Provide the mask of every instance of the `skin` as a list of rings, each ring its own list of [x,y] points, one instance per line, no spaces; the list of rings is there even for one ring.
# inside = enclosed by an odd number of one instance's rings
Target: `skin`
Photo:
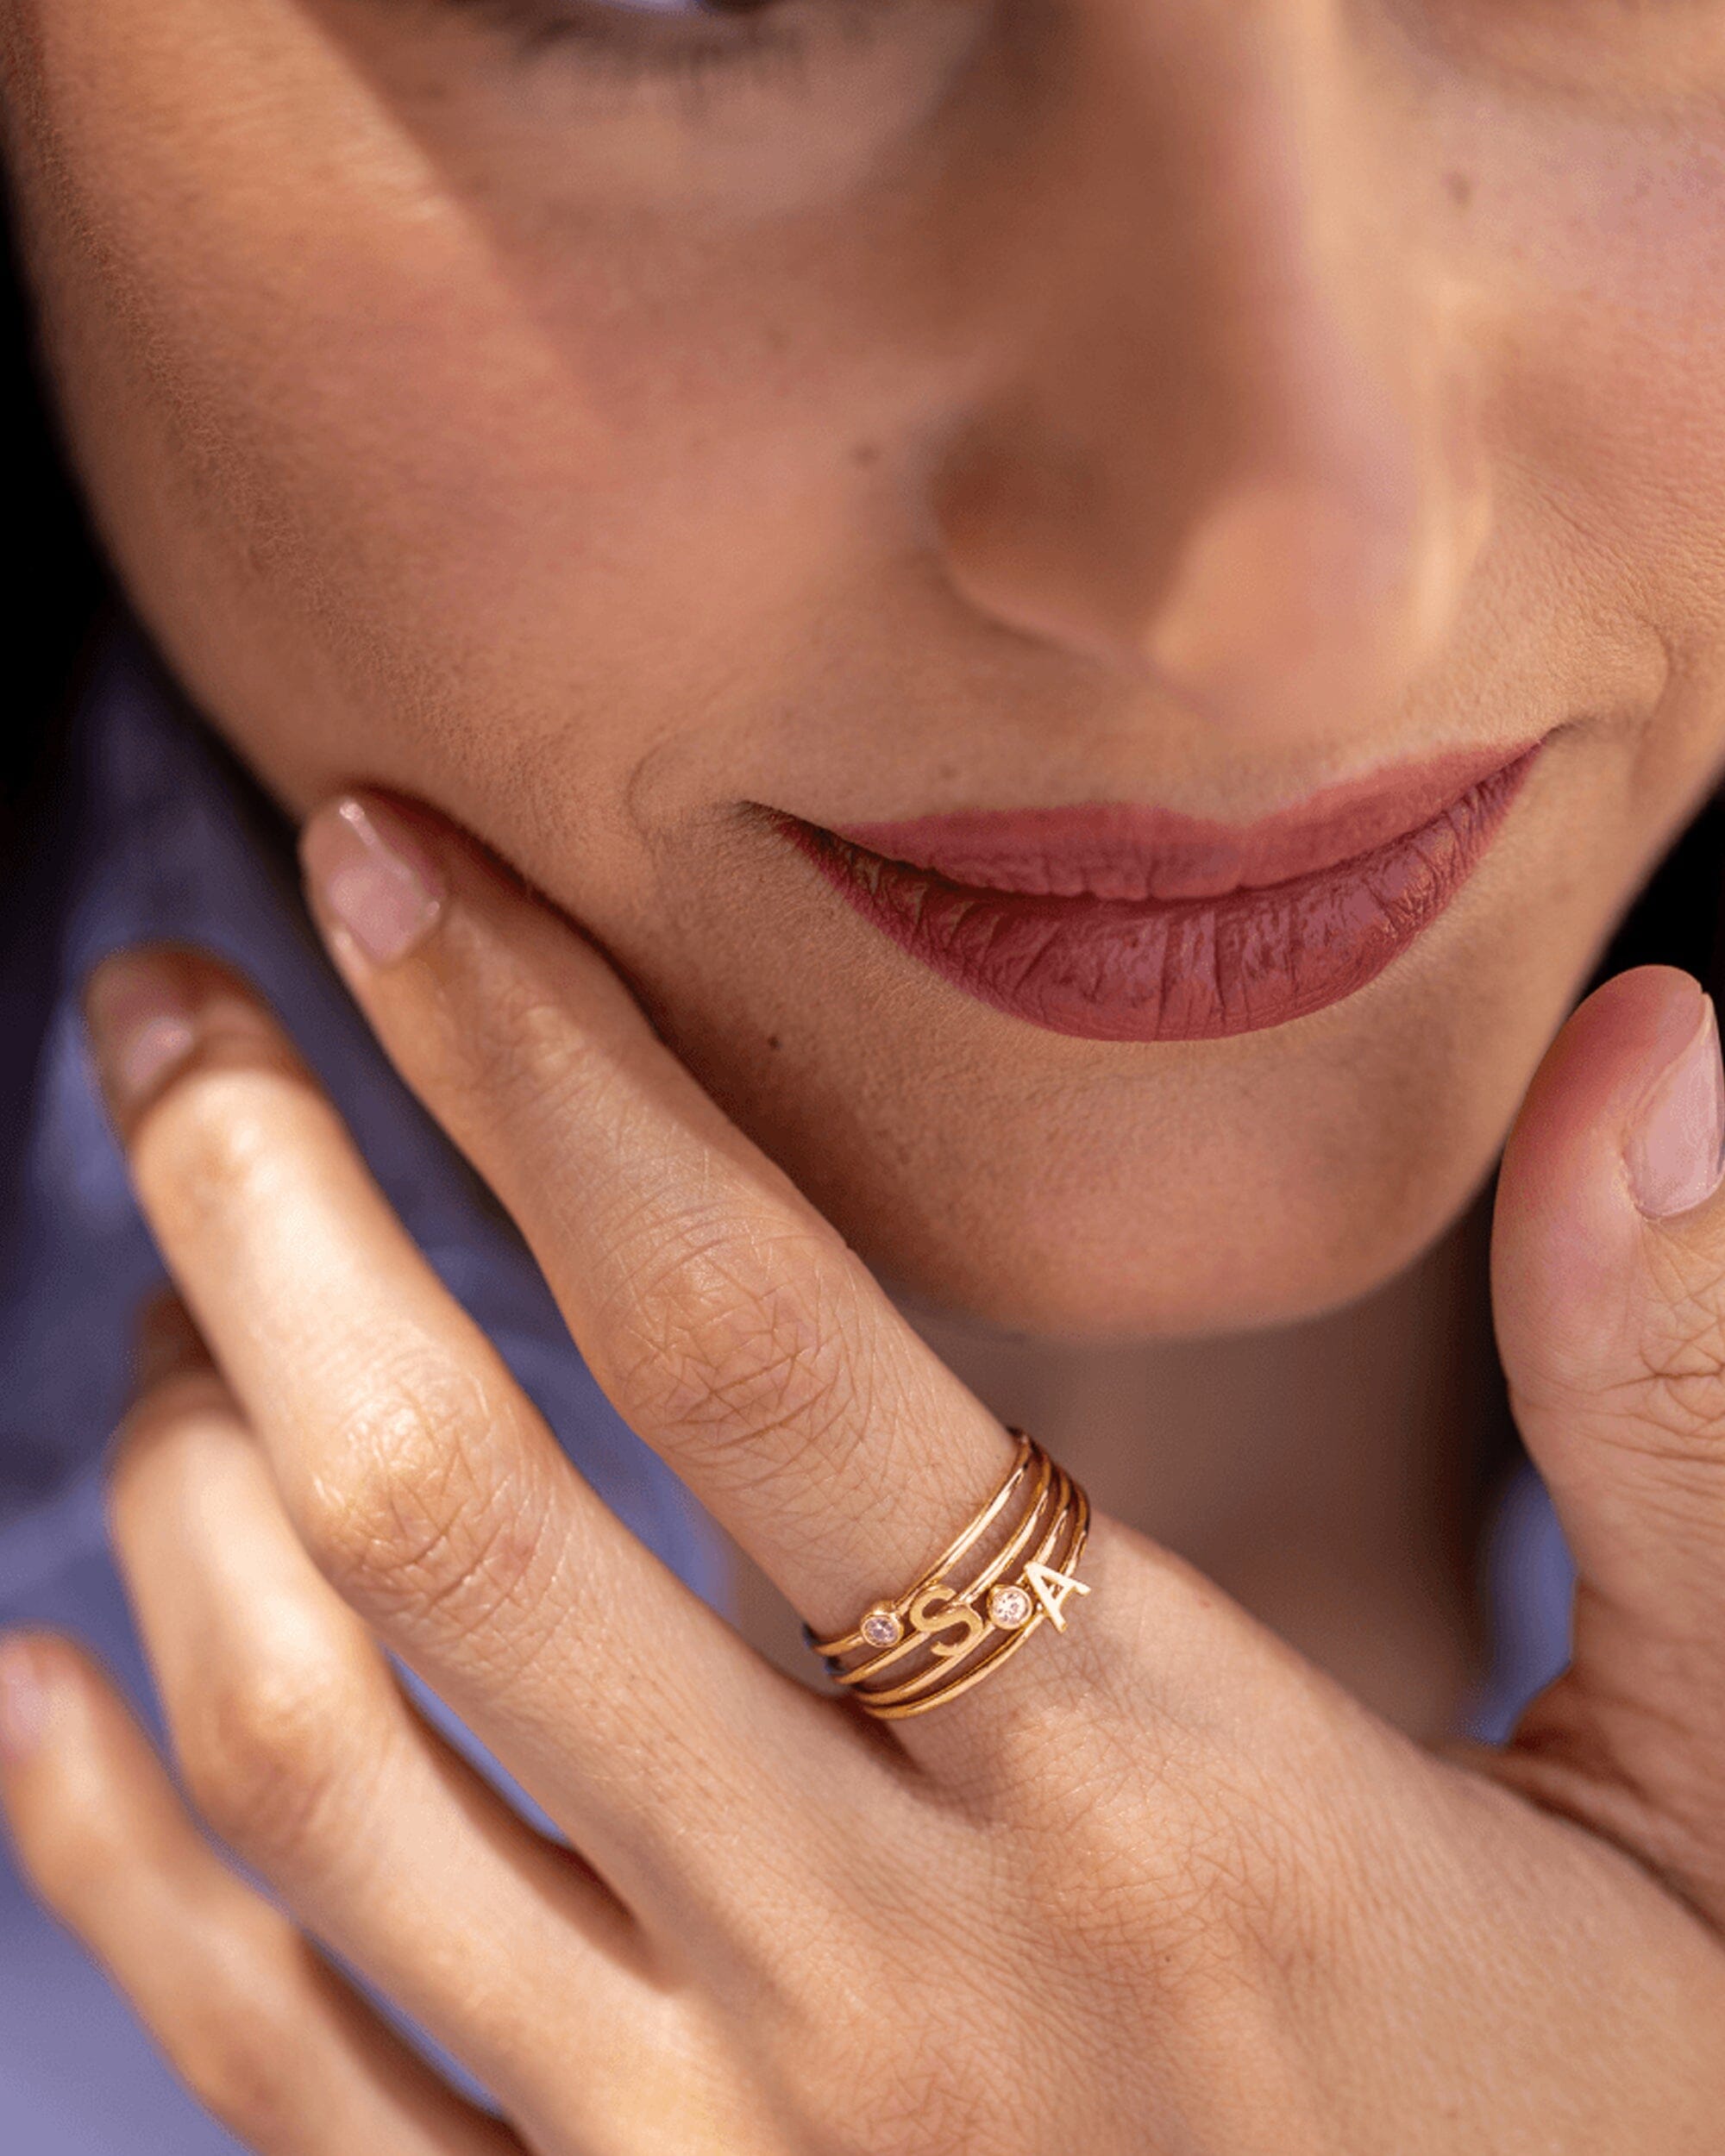
[[[696,89],[566,41],[530,56],[483,9],[423,0],[8,0],[6,116],[59,381],[79,457],[127,586],[183,678],[292,807],[362,779],[412,792],[478,833],[601,940],[701,1080],[872,1262],[927,1297],[1038,1331],[1138,1336],[1258,1326],[1358,1295],[1427,1246],[1477,1186],[1606,930],[1721,760],[1724,26],[1699,5],[1625,10],[1609,0],[1154,7],[1086,0],[994,21],[959,0],[894,0],[866,33],[825,0],[766,24],[803,53],[708,66]],[[1138,1050],[1049,1036],[978,1007],[882,944],[750,818],[750,800],[830,821],[1115,799],[1246,818],[1362,770],[1555,730],[1558,735],[1491,858],[1446,920],[1368,992],[1272,1036]]]
[[[210,1847],[107,1682],[64,1641],[26,1636],[8,1651],[4,1804],[28,1873],[124,1986],[192,2090],[261,2155],[521,2156],[1155,2149],[1161,2155],[1711,2152],[1725,2096],[1725,1830],[1716,1643],[1724,1597],[1724,1197],[1650,1218],[1647,1184],[1718,1177],[1725,1087],[1711,1007],[1687,976],[1651,968],[1610,983],[1565,1029],[1510,1145],[1497,1224],[1498,1307],[1510,1381],[1583,1569],[1575,1664],[1504,1751],[1427,1752],[1373,1716],[1177,1560],[1105,1517],[1082,1553],[1083,1604],[982,1684],[925,1717],[881,1726],[773,1672],[605,1514],[394,1220],[292,1049],[241,986],[198,956],[142,954],[112,962],[93,984],[93,1032],[142,1203],[215,1361],[184,1321],[155,1365],[114,1463],[113,1531],[191,1802],[278,1897],[243,1886]],[[851,1252],[675,1064],[599,956],[449,830],[421,819],[444,896],[417,948],[380,970],[325,912],[333,951],[390,1050],[523,1225],[594,1373],[821,1634],[853,1624],[868,1581],[912,1579],[929,1560],[927,1520],[969,1516],[1011,1454],[1001,1428],[904,1325]],[[388,1677],[380,1644],[405,1658],[550,1814],[579,1856],[540,1839],[419,1720]],[[501,2121],[441,2085],[311,1947],[314,1939],[367,1974],[494,2092]]]
[[[1722,1201],[1650,1218],[1626,1169],[1665,1073],[1701,1025],[1692,983],[1639,974],[1589,1004],[1527,1086],[1615,918],[1725,760],[1725,413],[1716,354],[1725,323],[1725,25],[1702,5],[1073,0],[1018,16],[894,3],[867,33],[812,9],[762,63],[648,72],[567,42],[528,58],[488,13],[420,0],[6,0],[4,127],[73,448],[127,587],[184,681],[295,815],[358,780],[406,793],[449,893],[436,932],[395,968],[335,952],[391,1051],[522,1222],[612,1395],[813,1625],[842,1626],[999,1477],[1000,1426],[879,1296],[837,1238],[916,1297],[1044,1334],[1178,1338],[1334,1311],[1433,1246],[1515,1125],[1499,1209],[1497,1316],[1507,1368],[1584,1576],[1576,1667],[1505,1752],[1465,1758],[1413,1746],[1164,1551],[1102,1520],[1074,1635],[888,1742],[782,1683],[589,1512],[492,1359],[426,1280],[266,1017],[188,958],[110,981],[94,1019],[145,1206],[196,1320],[136,1410],[116,1470],[115,1531],[195,1807],[275,1890],[273,1908],[223,1869],[97,1672],[49,1639],[24,1651],[45,1705],[0,1777],[26,1869],[127,1988],[190,2083],[260,2151],[1144,2149],[1709,2151],[1725,2100],[1720,1620]],[[1368,990],[1298,1025],[1222,1043],[1127,1049],[1042,1034],[933,982],[835,904],[749,805],[831,821],[1117,799],[1243,819],[1381,765],[1549,732],[1549,746],[1490,857],[1449,915]],[[410,1719],[381,1673],[380,1639],[419,1666],[559,1820],[592,1874],[530,1839]],[[315,1953],[316,1940],[365,1969],[496,2088],[509,2123],[483,2121],[428,2076]],[[147,1012],[186,1027],[186,1060],[128,1085]],[[530,905],[437,812],[545,894]]]

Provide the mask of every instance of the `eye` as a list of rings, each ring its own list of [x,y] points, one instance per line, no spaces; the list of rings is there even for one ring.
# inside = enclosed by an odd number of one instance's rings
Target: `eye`
[[[667,16],[709,16],[722,17],[739,17],[762,15],[784,3],[784,0],[588,0],[588,4],[603,4],[626,13]]]
[[[727,20],[758,17],[785,8],[790,0],[467,0],[467,4],[489,5],[495,13],[511,17],[529,41],[549,41],[564,34],[579,34],[582,18],[605,13],[652,19],[671,20],[697,18]]]
[[[881,0],[440,0],[440,4],[484,19],[509,35],[527,57],[565,43],[587,47],[599,57],[638,63],[644,70],[656,65],[705,66],[731,56],[743,58],[770,49],[787,51],[800,41],[791,28],[792,18],[801,18],[805,29],[811,16],[848,15],[855,21]]]
[[[487,96],[486,82],[505,91],[510,126],[573,100],[596,118],[671,127],[706,152],[718,143],[762,172],[775,157],[778,185],[792,156],[800,172],[831,172],[875,154],[882,141],[922,123],[939,105],[992,18],[993,0],[345,0],[417,22],[420,34],[446,49],[448,81]],[[486,59],[498,60],[505,77],[524,68],[548,70],[544,85],[501,82]],[[557,170],[567,176],[576,146],[561,144]],[[591,126],[583,135],[581,154],[598,154]],[[607,166],[606,185],[621,185],[619,167]]]

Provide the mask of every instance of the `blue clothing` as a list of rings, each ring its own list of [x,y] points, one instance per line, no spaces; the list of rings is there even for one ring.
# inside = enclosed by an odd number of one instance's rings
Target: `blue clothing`
[[[93,1646],[159,1732],[147,1675],[104,1538],[99,1459],[123,1406],[134,1311],[161,1276],[93,1086],[77,1002],[82,981],[104,952],[143,939],[171,937],[213,947],[259,983],[347,1119],[380,1181],[443,1280],[487,1332],[589,1482],[644,1541],[710,1600],[720,1593],[720,1561],[710,1526],[668,1470],[618,1420],[570,1345],[544,1286],[512,1230],[396,1078],[325,961],[304,917],[287,832],[231,759],[185,711],[146,656],[127,643],[108,660],[75,727],[48,830],[0,928],[0,1622],[47,1623]],[[0,1852],[0,2152],[22,2156],[230,2156],[236,2146],[180,2092],[100,1973],[38,1911]],[[1499,1606],[1496,1662],[1468,1718],[1477,1734],[1501,1735],[1519,1704],[1562,1663],[1570,1580],[1548,1505],[1529,1478],[1502,1515],[1491,1554]],[[418,1687],[425,1708],[473,1755],[477,1747]]]

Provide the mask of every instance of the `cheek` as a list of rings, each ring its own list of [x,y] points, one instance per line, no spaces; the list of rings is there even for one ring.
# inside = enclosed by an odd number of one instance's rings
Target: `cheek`
[[[507,538],[496,529],[501,490],[474,484],[482,460],[464,417],[451,354],[507,388],[520,378],[520,355],[499,354],[493,305],[476,286],[472,254],[409,154],[327,58],[303,39],[263,36],[255,8],[225,28],[192,0],[171,38],[159,35],[135,6],[97,21],[87,0],[72,0],[42,32],[46,129],[30,204],[59,375],[85,473],[130,590],[204,700],[271,738],[311,739],[349,717],[330,707],[361,686],[407,709],[452,658],[451,586],[506,575]],[[415,530],[461,532],[462,543],[428,559],[409,536]],[[508,397],[483,453],[495,458],[510,435]],[[580,408],[571,401],[563,441],[580,438]],[[298,706],[291,725],[277,719],[285,696]],[[202,38],[204,66],[185,65]]]
[[[1532,506],[1522,505],[1527,551],[1548,565],[1546,611],[1556,603],[1577,618],[1601,603],[1654,628],[1678,669],[1714,666],[1725,611],[1725,122],[1699,114],[1665,127],[1499,114],[1497,168],[1476,200],[1480,240],[1495,261],[1490,299],[1480,308],[1494,384],[1490,423],[1507,495],[1527,489]]]
[[[310,34],[297,9],[178,0],[171,34],[136,0],[62,0],[38,24],[25,179],[58,370],[91,488],[130,591],[194,691],[254,748],[282,790],[298,798],[354,773],[352,743],[367,743],[368,774],[442,796],[483,824],[501,785],[526,800],[578,726],[591,768],[649,752],[656,714],[687,710],[731,652],[762,652],[762,620],[791,617],[844,523],[848,444],[833,427],[831,377],[790,396],[768,307],[713,266],[682,274],[673,310],[648,279],[620,280],[628,252],[602,216],[561,236],[554,261],[522,262],[344,59]]]
[[[1607,118],[1594,98],[1492,95],[1467,76],[1439,122],[1441,164],[1466,180],[1446,256],[1458,319],[1479,380],[1480,415],[1494,485],[1492,553],[1478,584],[1488,595],[1465,655],[1495,709],[1514,708],[1520,689],[1515,652],[1534,655],[1527,692],[1603,725],[1613,780],[1574,834],[1586,832],[1603,883],[1576,902],[1591,915],[1628,897],[1640,874],[1714,777],[1725,748],[1725,119],[1697,97],[1686,109]]]
[[[1566,512],[1636,579],[1643,598],[1659,595],[1674,633],[1715,636],[1725,619],[1725,171],[1722,145],[1707,144],[1665,164],[1596,175],[1599,191],[1573,201],[1569,252],[1552,266],[1513,381],[1521,396],[1521,422]]]

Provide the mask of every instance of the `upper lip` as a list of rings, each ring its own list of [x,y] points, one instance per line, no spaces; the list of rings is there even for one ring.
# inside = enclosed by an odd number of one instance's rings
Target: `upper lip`
[[[1137,901],[1202,899],[1280,884],[1371,854],[1429,825],[1483,782],[1531,756],[1540,744],[1537,740],[1512,747],[1456,751],[1415,764],[1404,763],[1342,782],[1248,824],[1212,820],[1157,806],[1107,802],[1070,806],[949,812],[903,819],[831,825],[833,835],[855,846],[958,885],[1004,893]]]

